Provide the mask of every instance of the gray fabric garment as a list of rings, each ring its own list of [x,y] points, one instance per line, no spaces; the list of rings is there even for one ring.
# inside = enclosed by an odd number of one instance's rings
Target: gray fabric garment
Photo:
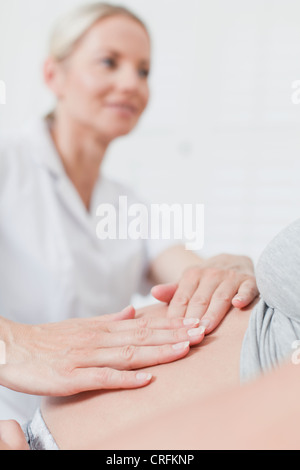
[[[23,426],[23,431],[30,448],[30,450],[59,450],[57,445],[45,423],[41,414],[40,409],[37,409],[33,417],[33,419]]]
[[[296,343],[300,338],[300,247],[300,218],[277,235],[266,248],[263,252],[257,264],[256,275],[258,288],[261,295],[260,300],[252,312],[242,346],[240,361],[240,374],[242,382],[254,378],[260,374],[268,371],[287,360],[292,360],[292,356],[295,351]]]

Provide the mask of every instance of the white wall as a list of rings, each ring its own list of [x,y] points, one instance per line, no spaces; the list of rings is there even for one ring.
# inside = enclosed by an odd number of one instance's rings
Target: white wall
[[[292,103],[292,82],[300,78],[300,2],[295,0],[124,0],[116,2],[132,8],[145,19],[152,34],[153,46],[153,66],[151,74],[152,101],[140,125],[132,134],[114,143],[110,150],[105,163],[106,172],[133,186],[152,202],[205,203],[205,244],[203,253],[207,255],[225,251],[247,253],[256,260],[266,243],[285,225],[299,216],[300,198],[300,106]],[[20,125],[31,117],[46,112],[53,101],[41,81],[41,67],[49,31],[56,16],[81,2],[72,0],[0,0],[0,79],[6,84],[6,105],[0,105],[0,127],[11,128]]]

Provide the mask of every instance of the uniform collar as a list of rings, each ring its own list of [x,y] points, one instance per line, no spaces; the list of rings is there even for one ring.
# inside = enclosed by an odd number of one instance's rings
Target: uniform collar
[[[93,240],[95,240],[94,217],[94,204],[90,212],[87,211],[78,193],[67,175],[50,133],[50,127],[46,117],[42,117],[34,120],[27,124],[23,129],[23,135],[30,144],[31,153],[34,160],[40,167],[44,167],[52,176],[56,181],[55,185],[58,196],[62,202],[76,218],[81,225],[89,231]],[[95,187],[94,194],[98,200],[98,192],[104,181],[103,177],[99,175],[98,182]],[[101,179],[101,185],[99,184]]]

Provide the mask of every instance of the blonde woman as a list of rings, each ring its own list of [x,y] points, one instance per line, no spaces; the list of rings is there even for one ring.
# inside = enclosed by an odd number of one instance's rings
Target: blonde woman
[[[127,371],[127,382],[121,372],[128,369],[128,345],[135,346],[136,368],[155,363],[173,360],[188,353],[188,327],[199,326],[194,342],[203,340],[203,325],[208,333],[213,330],[233,305],[240,308],[249,305],[258,294],[251,260],[243,256],[220,255],[205,261],[181,246],[156,246],[149,240],[99,240],[96,235],[96,210],[101,202],[117,206],[119,195],[127,195],[128,204],[139,202],[131,191],[103,176],[101,166],[109,145],[118,137],[128,134],[134,129],[147,106],[149,95],[148,77],[151,66],[151,48],[149,34],[143,22],[127,9],[102,3],[95,3],[75,10],[58,23],[51,37],[49,55],[44,66],[44,81],[56,98],[56,108],[46,117],[30,124],[15,138],[8,137],[0,143],[0,184],[1,256],[0,289],[3,317],[0,321],[1,340],[5,347],[5,359],[0,367],[2,418],[28,419],[37,405],[35,398],[10,391],[39,395],[68,395],[84,390],[141,386],[150,382],[146,373],[138,386],[133,371]],[[151,325],[136,323],[133,307],[110,318],[100,316],[121,311],[130,301],[132,294],[139,291],[147,280],[155,287],[152,292],[157,299],[168,304],[168,319]],[[185,345],[180,353],[170,345],[179,342]],[[168,350],[152,349],[164,344]]]

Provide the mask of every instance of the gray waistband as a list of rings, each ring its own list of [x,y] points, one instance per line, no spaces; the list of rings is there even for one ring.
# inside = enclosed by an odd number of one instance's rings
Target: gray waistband
[[[30,448],[30,450],[60,450],[46,425],[39,409],[37,409],[31,421],[30,421],[23,426],[23,431],[24,433]]]

